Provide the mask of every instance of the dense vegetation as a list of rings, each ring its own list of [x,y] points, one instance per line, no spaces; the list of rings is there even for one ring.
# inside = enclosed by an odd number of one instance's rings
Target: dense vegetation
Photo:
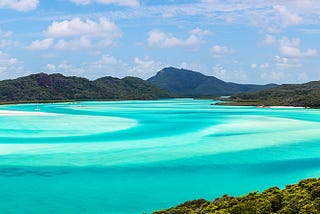
[[[212,76],[207,76],[200,73],[189,70],[184,69],[180,69],[169,67],[161,70],[153,77],[147,80],[151,83],[163,89],[177,94],[189,96],[214,96],[229,95],[242,92],[246,92],[257,91],[274,87],[277,86],[273,84],[265,85],[259,85],[241,84],[231,83],[225,82],[219,79]]]
[[[260,105],[268,105],[266,106],[275,105],[297,106],[310,107],[320,107],[320,81],[314,81],[309,83],[301,84],[287,84],[279,86],[274,88],[253,93],[243,93],[235,95],[231,99],[237,102],[232,104],[247,105],[253,104]]]
[[[169,93],[156,87],[149,83],[141,79],[133,77],[126,77],[121,79],[110,77],[104,77],[91,82],[87,79],[78,77],[66,77],[61,74],[51,74],[51,75],[40,73],[12,80],[8,80],[0,81],[0,102],[10,102],[33,101],[58,100],[91,100],[96,99],[96,100],[119,99],[155,99],[167,97],[171,97]]]
[[[255,192],[249,194],[241,197],[234,197],[226,195],[211,202],[203,199],[186,202],[176,207],[165,210],[154,212],[154,214],[229,214],[275,214],[273,213],[282,214],[320,214],[320,179],[314,179],[301,180],[298,184],[288,185],[282,190],[276,187],[271,188],[266,190],[261,193]]]

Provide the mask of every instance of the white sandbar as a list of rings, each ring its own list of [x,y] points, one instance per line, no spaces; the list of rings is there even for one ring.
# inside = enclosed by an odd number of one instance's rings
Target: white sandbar
[[[22,111],[18,111],[4,110],[0,110],[0,116],[37,116],[52,115],[56,115],[55,113],[51,113],[39,112],[34,112]]]

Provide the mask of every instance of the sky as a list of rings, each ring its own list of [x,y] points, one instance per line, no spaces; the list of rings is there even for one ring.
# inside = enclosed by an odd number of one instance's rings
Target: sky
[[[301,83],[320,79],[320,0],[314,0],[0,0],[0,80],[9,79],[34,73],[61,73],[68,76],[81,76],[92,80],[104,76],[112,76],[116,77],[135,76],[146,79],[154,75],[163,68],[170,66],[194,70],[229,82],[266,84],[267,83]]]

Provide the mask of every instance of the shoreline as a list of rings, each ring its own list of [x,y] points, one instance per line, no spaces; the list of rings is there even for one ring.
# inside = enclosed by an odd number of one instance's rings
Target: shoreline
[[[307,107],[293,106],[266,106],[262,105],[260,106],[255,106],[258,108],[269,108],[282,109],[287,108],[302,109],[306,109],[311,107]]]

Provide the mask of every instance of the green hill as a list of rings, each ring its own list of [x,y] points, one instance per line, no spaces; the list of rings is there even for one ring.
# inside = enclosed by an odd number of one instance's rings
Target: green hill
[[[61,100],[90,100],[121,99],[154,99],[170,97],[171,95],[167,92],[154,86],[151,84],[141,79],[133,77],[126,77],[121,79],[110,77],[105,77],[92,81],[85,78],[75,77],[67,77],[60,74],[52,74],[50,75],[43,73],[31,75],[11,80],[6,80],[0,81],[0,102],[15,102],[32,101]]]
[[[274,87],[274,84],[264,85],[239,84],[233,83],[225,82],[215,77],[203,75],[202,73],[196,72],[189,70],[183,69],[179,69],[172,67],[167,67],[158,72],[156,75],[148,79],[149,82],[163,89],[177,94],[189,96],[212,96],[231,95],[236,93],[245,92],[257,91]]]
[[[258,105],[264,105],[268,106],[273,105],[298,106],[305,107],[320,107],[320,81],[314,81],[309,83],[301,84],[287,84],[279,86],[274,88],[253,93],[241,93],[233,96],[231,100],[236,101],[234,104],[246,104],[254,103]]]
[[[320,179],[314,179],[301,180],[298,184],[288,185],[282,191],[277,186],[266,190],[261,193],[253,192],[241,197],[234,197],[226,195],[213,201],[209,201],[202,199],[186,202],[176,207],[165,210],[153,212],[156,214],[259,214],[320,214]]]

